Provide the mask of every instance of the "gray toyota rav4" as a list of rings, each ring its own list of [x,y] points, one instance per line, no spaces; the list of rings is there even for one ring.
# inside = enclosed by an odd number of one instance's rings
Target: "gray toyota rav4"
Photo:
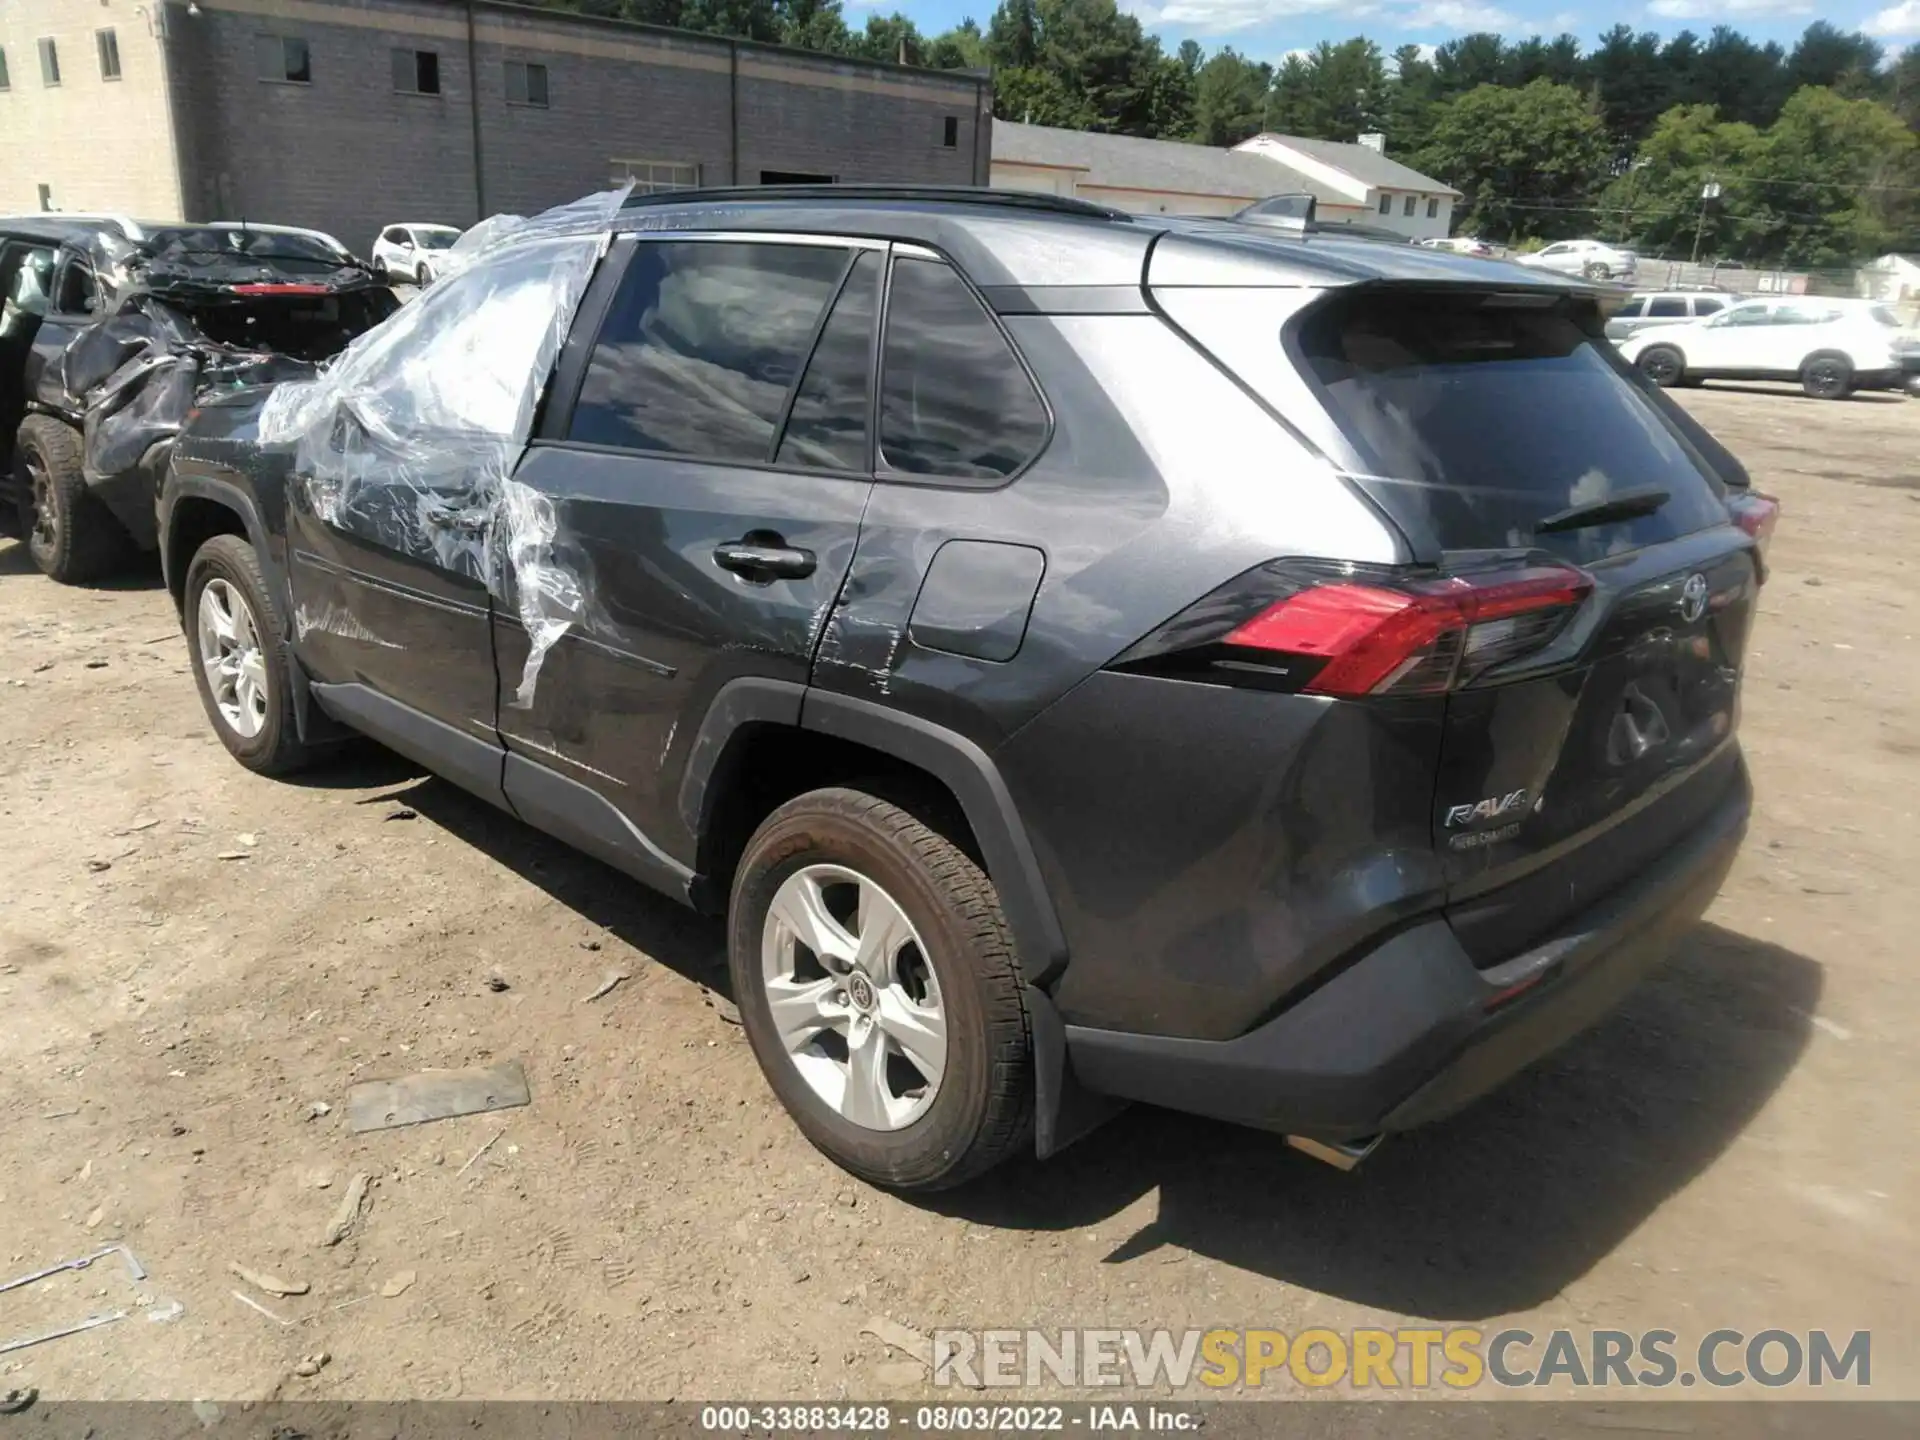
[[[815,1145],[858,1176],[905,1190],[955,1185],[1023,1149],[1049,1155],[1121,1102],[1144,1101],[1277,1131],[1344,1165],[1382,1136],[1454,1111],[1594,1020],[1689,931],[1733,862],[1751,801],[1736,734],[1741,667],[1775,510],[1721,445],[1614,356],[1592,291],[1549,273],[1298,227],[1131,216],[1064,199],[989,192],[818,188],[600,198],[468,235],[435,288],[357,342],[320,377],[207,402],[178,441],[159,507],[164,559],[212,726],[243,766],[281,774],[362,733],[650,886],[725,919],[732,977],[748,1039],[772,1089]]]

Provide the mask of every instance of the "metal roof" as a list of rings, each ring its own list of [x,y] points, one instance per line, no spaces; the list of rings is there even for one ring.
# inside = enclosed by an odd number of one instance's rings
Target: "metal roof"
[[[1417,191],[1458,196],[1461,192],[1443,182],[1429,177],[1364,145],[1267,132],[1256,138],[1269,140],[1285,146],[1321,163],[1341,170],[1368,187]]]
[[[1305,191],[1326,202],[1352,203],[1322,183],[1316,183],[1268,156],[1181,142],[1053,128],[995,119],[992,123],[992,161],[1069,169],[1079,172],[1078,184],[1254,200],[1281,192]]]

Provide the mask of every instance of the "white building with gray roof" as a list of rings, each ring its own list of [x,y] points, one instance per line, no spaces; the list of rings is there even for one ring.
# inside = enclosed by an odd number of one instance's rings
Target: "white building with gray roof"
[[[1073,196],[1131,213],[1229,216],[1254,201],[1283,193],[1312,193],[1321,219],[1375,225],[1416,239],[1448,235],[1458,190],[1387,157],[1374,136],[1361,143],[1345,143],[1261,133],[1233,149],[1037,126],[995,119],[992,123],[991,184],[996,187]]]

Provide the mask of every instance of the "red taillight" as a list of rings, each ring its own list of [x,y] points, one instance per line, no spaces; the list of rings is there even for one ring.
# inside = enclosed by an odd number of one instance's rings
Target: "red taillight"
[[[1492,666],[1537,649],[1553,638],[1592,588],[1592,579],[1570,566],[1544,565],[1386,586],[1342,581],[1308,587],[1271,605],[1224,636],[1226,646],[1274,652],[1324,662],[1301,689],[1310,693],[1346,696],[1440,692],[1468,682]]]
[[[1764,557],[1780,513],[1780,505],[1776,498],[1755,491],[1733,491],[1728,494],[1727,504],[1735,524],[1755,540],[1757,548]]]
[[[289,282],[234,284],[228,287],[230,293],[249,296],[272,295],[302,295],[319,296],[331,293],[328,286],[321,284]]]

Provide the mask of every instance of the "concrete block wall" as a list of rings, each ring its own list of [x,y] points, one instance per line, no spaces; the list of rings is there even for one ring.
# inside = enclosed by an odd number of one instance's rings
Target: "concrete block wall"
[[[425,0],[199,0],[197,17],[169,0],[187,211],[195,218],[246,218],[323,227],[363,252],[380,226],[403,219],[465,224],[497,211],[530,212],[607,187],[619,160],[697,165],[703,185],[757,184],[764,170],[825,174],[846,181],[954,184],[984,182],[989,94],[983,80],[840,62],[761,47],[483,4],[466,5]],[[258,72],[257,36],[294,36],[308,43],[313,75],[308,85],[263,80]],[[439,96],[396,93],[391,60],[394,48],[433,50],[438,55]],[[547,66],[547,106],[508,103],[506,67],[511,60]],[[947,117],[954,117],[955,146],[944,145]]]

